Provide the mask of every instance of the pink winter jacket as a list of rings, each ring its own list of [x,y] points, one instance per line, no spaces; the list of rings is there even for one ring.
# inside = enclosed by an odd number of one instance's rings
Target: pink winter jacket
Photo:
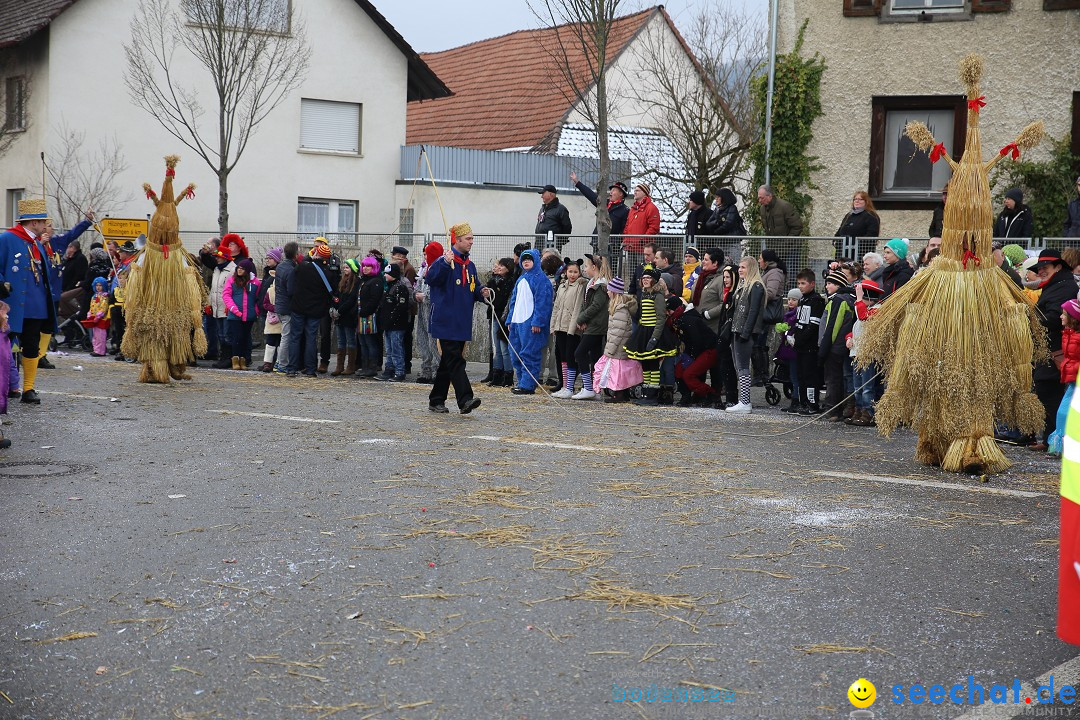
[[[234,293],[234,275],[230,275],[226,280],[222,292],[222,296],[228,316],[236,317],[245,321],[254,320],[256,316],[255,298],[261,282],[256,278],[252,278],[249,282],[245,292],[236,287],[237,292]],[[242,304],[237,304],[238,298]]]

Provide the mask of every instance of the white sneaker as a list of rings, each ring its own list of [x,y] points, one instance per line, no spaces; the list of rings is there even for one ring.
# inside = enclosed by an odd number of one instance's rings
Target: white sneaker
[[[752,411],[752,406],[749,404],[739,403],[729,407],[724,410],[728,413],[737,414],[750,414]]]
[[[573,394],[570,390],[564,387],[556,392],[551,393],[551,397],[559,399],[568,399],[572,398]]]
[[[595,398],[598,395],[594,392],[583,388],[577,393],[572,395],[571,398],[577,400],[586,400]]]

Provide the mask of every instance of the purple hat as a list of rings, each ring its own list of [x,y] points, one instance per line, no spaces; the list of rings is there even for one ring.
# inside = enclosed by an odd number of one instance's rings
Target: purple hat
[[[1075,320],[1080,321],[1080,303],[1075,299],[1070,299],[1063,303],[1062,304],[1062,310]]]
[[[275,247],[267,251],[265,257],[273,260],[278,263],[282,262],[283,258],[283,248],[279,247]]]
[[[244,268],[250,277],[254,277],[257,271],[254,262],[249,258],[243,258],[236,262],[236,266]]]
[[[626,289],[625,281],[620,277],[615,277],[607,283],[607,290],[616,294],[624,294]]]

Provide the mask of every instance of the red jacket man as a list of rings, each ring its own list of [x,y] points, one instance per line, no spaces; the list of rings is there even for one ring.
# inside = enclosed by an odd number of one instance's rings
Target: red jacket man
[[[634,193],[635,202],[631,206],[624,230],[624,235],[657,235],[660,230],[660,213],[650,197],[651,190],[648,184],[640,183],[635,186]],[[640,237],[625,237],[624,242],[624,248],[633,252],[641,252],[645,240]]]

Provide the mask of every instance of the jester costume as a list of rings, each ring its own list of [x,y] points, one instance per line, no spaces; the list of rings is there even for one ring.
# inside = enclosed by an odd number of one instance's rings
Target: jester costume
[[[1059,587],[1057,634],[1063,641],[1080,645],[1080,393],[1074,393],[1069,408],[1064,440],[1060,493]]]
[[[541,372],[541,360],[543,349],[548,337],[554,294],[550,281],[540,268],[540,256],[538,250],[530,249],[522,253],[521,260],[532,259],[532,268],[522,273],[515,285],[509,301],[507,319],[511,348],[511,361],[517,377],[517,388],[527,393],[534,392]],[[532,328],[540,328],[540,332],[534,332]]]
[[[124,311],[126,327],[120,353],[144,363],[139,382],[169,383],[171,379],[191,379],[185,370],[187,364],[206,353],[206,340],[202,327],[202,314],[206,301],[206,290],[199,271],[199,260],[185,251],[179,236],[179,224],[176,208],[183,199],[194,197],[194,184],[190,184],[179,196],[174,198],[173,183],[178,155],[165,156],[167,170],[160,199],[147,183],[142,187],[157,209],[151,220],[146,246],[132,264],[125,290]]]

